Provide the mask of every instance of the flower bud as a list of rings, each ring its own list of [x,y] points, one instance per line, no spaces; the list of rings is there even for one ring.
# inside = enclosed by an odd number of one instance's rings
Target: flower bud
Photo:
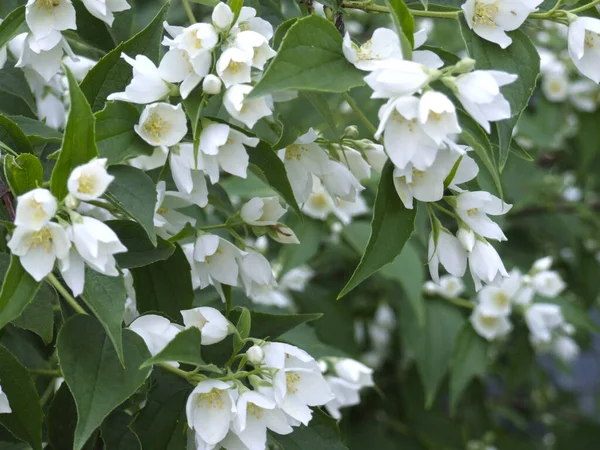
[[[552,266],[553,260],[551,256],[547,256],[545,257],[537,260],[533,263],[532,270],[534,272],[548,271]]]
[[[227,4],[223,2],[219,2],[215,7],[212,14],[211,18],[214,26],[219,30],[226,30],[233,24],[234,14],[231,9]]]
[[[65,205],[68,209],[72,209],[72,210],[76,209],[79,205],[80,201],[72,195],[68,194],[65,198]]]
[[[345,128],[344,135],[347,137],[351,139],[355,139],[359,137],[359,132],[358,128],[354,125],[350,125]]]
[[[257,364],[263,363],[262,362],[264,358],[264,352],[261,347],[257,345],[254,345],[248,349],[246,353],[249,362],[254,365],[259,365]]]
[[[460,227],[457,233],[457,237],[459,241],[465,250],[469,252],[472,251],[475,244],[475,236],[474,232],[470,229]]]
[[[426,294],[431,295],[437,294],[439,292],[439,288],[438,287],[434,282],[430,281],[426,281],[423,287],[423,290]]]
[[[454,67],[454,68],[453,72],[458,73],[463,73],[470,72],[475,66],[475,60],[470,58],[462,58]]]
[[[205,93],[212,95],[216,95],[221,92],[222,84],[221,80],[215,75],[209,73],[204,79],[202,84],[202,88]]]

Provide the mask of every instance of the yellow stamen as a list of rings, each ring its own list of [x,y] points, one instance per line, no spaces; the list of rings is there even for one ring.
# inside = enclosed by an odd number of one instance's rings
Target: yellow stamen
[[[287,373],[286,376],[286,383],[287,391],[291,393],[297,393],[298,390],[297,385],[300,380],[300,375],[296,373]]]
[[[479,24],[484,25],[490,26],[495,29],[496,25],[494,19],[495,15],[499,12],[499,8],[494,4],[487,4],[480,1],[475,1],[475,13],[472,20],[472,24],[475,25]]]
[[[78,187],[78,191],[83,194],[92,194],[96,185],[96,176],[93,174],[81,174],[79,178]]]
[[[162,136],[170,130],[171,124],[165,121],[160,115],[156,113],[152,113],[148,119],[144,122],[143,126],[143,130],[154,138],[154,140],[158,142]]]
[[[197,406],[201,408],[204,407],[214,409],[222,409],[224,406],[224,402],[221,395],[221,391],[218,390],[214,388],[208,393],[203,393],[198,396],[197,402]]]
[[[263,408],[260,407],[252,403],[248,403],[247,406],[247,412],[252,415],[259,419],[262,417],[263,413]]]
[[[287,147],[286,146],[285,157],[286,160],[290,160],[295,159],[299,161],[302,157],[302,153],[307,151],[307,150],[304,146],[296,144],[292,144]]]
[[[61,0],[37,0],[35,4],[35,6],[40,7],[38,8],[50,9],[54,8],[60,5]]]
[[[28,240],[28,244],[31,248],[35,248],[39,246],[43,246],[43,247],[48,253],[52,248],[52,235],[48,227],[44,227],[38,231],[33,232]]]
[[[468,210],[467,211],[467,215],[470,217],[478,216],[479,212],[478,208],[473,208]]]

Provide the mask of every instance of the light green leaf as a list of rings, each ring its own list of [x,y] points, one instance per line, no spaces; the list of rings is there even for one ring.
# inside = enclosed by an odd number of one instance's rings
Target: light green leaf
[[[315,450],[349,450],[342,442],[339,429],[335,419],[334,419],[318,409],[313,410],[313,416],[308,426],[301,426],[295,429],[293,433],[286,435],[271,435],[286,450],[304,450],[308,449]]]
[[[60,201],[68,194],[67,181],[72,170],[76,167],[89,161],[98,156],[94,130],[95,119],[89,105],[71,71],[65,68],[69,84],[70,100],[70,108],[62,144],[58,158],[53,170],[50,182],[52,192]]]
[[[46,125],[38,120],[22,116],[10,116],[9,118],[18,126],[31,143],[35,144],[38,143],[47,143],[49,142],[58,143],[62,142],[63,137],[62,133]]]
[[[138,134],[134,131],[134,126],[139,122],[139,114],[136,108],[131,104],[123,102],[108,102],[103,110],[96,113],[96,125],[95,129],[96,135],[96,142],[98,149],[99,156],[108,159],[109,165],[122,163],[128,159],[142,155],[151,155],[154,149],[148,144],[140,138]]]
[[[17,256],[12,256],[2,253],[0,256],[0,265],[9,268],[1,271],[6,272],[0,293],[0,329],[4,328],[8,323],[20,316],[23,311],[33,300],[40,286],[25,270],[22,266]],[[10,264],[7,263],[10,257]]]
[[[4,165],[5,176],[11,190],[15,196],[19,196],[31,190],[41,186],[43,182],[43,168],[41,163],[38,158],[33,155],[28,153],[20,154],[17,158],[11,155],[6,155]]]
[[[414,34],[415,26],[414,19],[404,1],[405,0],[386,0],[386,4],[390,10],[391,16],[395,26],[400,42],[404,59],[412,60],[412,51],[414,47]]]
[[[46,284],[42,284],[31,303],[26,307],[18,318],[12,321],[12,324],[20,328],[34,332],[47,344],[51,342],[53,337],[54,323],[54,317],[53,304],[58,302],[56,293],[50,285]]]
[[[140,313],[151,312],[161,312],[165,314],[172,320],[181,321],[180,310],[191,309],[194,296],[191,277],[191,269],[188,261],[180,246],[176,246],[175,251],[171,257],[164,261],[158,261],[147,266],[132,269],[137,300],[137,308]]]
[[[141,367],[147,367],[157,363],[177,361],[183,363],[198,365],[204,364],[201,354],[201,332],[199,328],[195,327],[191,327],[178,333],[167,345],[163,350],[143,363]]]
[[[18,32],[20,28],[25,22],[25,6],[20,6],[14,10],[7,16],[5,17],[0,25],[0,48],[4,47]]]
[[[7,396],[12,412],[8,414],[0,414],[0,423],[16,437],[30,444],[34,450],[42,450],[42,429],[43,413],[40,405],[40,401],[34,384],[27,370],[4,346],[0,346],[0,383],[3,391]]]
[[[84,291],[81,297],[86,304],[92,311],[105,329],[116,350],[119,359],[123,362],[122,324],[125,308],[125,302],[127,296],[122,276],[114,277],[105,276],[93,270],[86,270],[85,279]]]
[[[371,233],[367,247],[360,261],[351,278],[339,294],[338,299],[345,295],[382,267],[391,262],[401,253],[404,246],[413,232],[416,210],[409,210],[405,208],[396,191],[393,182],[393,165],[389,160],[383,169],[374,206],[373,219],[371,225]]]
[[[150,355],[142,339],[131,330],[123,330],[123,344],[125,367],[122,366],[111,342],[101,324],[91,316],[77,315],[72,317],[63,325],[57,340],[57,354],[65,380],[73,395],[77,407],[78,421],[75,433],[73,450],[80,450],[91,435],[109,413],[134,393],[142,384],[150,373],[150,368],[140,369],[140,366]]]
[[[155,207],[157,199],[156,194],[156,188],[151,178],[142,170],[126,165],[116,165],[109,168],[108,172],[116,178],[113,181],[109,186],[106,195],[107,199],[123,213],[140,224],[145,230],[153,245],[157,245],[157,239],[154,224],[154,219]]]
[[[540,71],[540,58],[534,45],[526,34],[522,30],[517,30],[507,33],[512,39],[511,45],[504,50],[496,44],[478,37],[466,24],[465,19],[461,17],[460,22],[461,32],[470,57],[476,60],[476,69],[485,70],[499,70],[518,75],[518,80],[502,88],[502,93],[510,104],[512,117],[508,119],[494,123],[495,133],[499,148],[498,165],[501,172],[504,168],[510,152],[513,130],[534,91]]]
[[[245,339],[249,337],[252,324],[251,315],[250,311],[246,308],[242,306],[241,312],[237,321],[236,327],[241,338]]]
[[[121,52],[133,57],[137,55],[145,55],[155,63],[158,62],[161,38],[163,33],[163,21],[165,20],[171,1],[167,1],[150,24],[129,40],[121,44],[102,58],[90,71],[81,84],[81,89],[92,107],[92,111],[98,111],[104,108],[105,102],[108,95],[114,92],[123,92],[133,77],[132,67],[121,58]]]
[[[33,153],[33,148],[26,136],[16,123],[4,115],[0,115],[0,141],[18,153]]]
[[[471,325],[466,323],[458,335],[450,365],[450,407],[452,412],[456,411],[461,395],[473,378],[477,376],[481,376],[485,373],[488,361],[487,354],[488,343],[474,331]]]
[[[155,247],[149,239],[145,231],[138,223],[132,221],[118,220],[105,222],[117,235],[122,244],[127,248],[127,252],[115,255],[117,261],[120,268],[128,269],[145,266],[158,261],[166,260],[172,255],[175,250],[175,245],[159,237],[157,239],[157,246]]]
[[[315,14],[305,18],[299,19],[291,26],[283,39],[276,56],[271,62],[261,79],[249,95],[250,99],[278,92],[292,89],[301,90],[309,90],[329,92],[344,92],[353,87],[363,85],[364,74],[349,63],[344,56],[342,50],[342,38],[333,24],[325,19]]]
[[[322,343],[318,337],[314,328],[308,325],[303,324],[296,327],[280,336],[278,340],[294,345],[304,350],[315,358],[332,357],[351,357],[347,354],[338,348]]]

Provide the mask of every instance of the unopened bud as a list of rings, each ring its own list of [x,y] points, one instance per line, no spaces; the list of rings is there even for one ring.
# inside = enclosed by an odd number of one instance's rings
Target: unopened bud
[[[475,242],[475,235],[473,230],[460,227],[457,233],[457,238],[463,247],[466,251],[471,252],[473,249]]]
[[[261,347],[257,345],[254,345],[248,349],[246,353],[249,362],[254,365],[259,365],[257,364],[263,363],[262,362],[264,358],[264,352]]]
[[[212,16],[212,21],[214,26],[219,30],[225,30],[229,28],[232,24],[234,19],[234,14],[231,9],[226,3],[222,2],[218,2],[213,11]]]
[[[553,260],[551,256],[547,256],[545,257],[537,260],[533,263],[532,270],[534,272],[548,271],[552,266]]]
[[[65,206],[69,209],[74,210],[78,207],[80,203],[79,199],[75,198],[73,195],[69,194],[65,197]]]
[[[202,88],[205,93],[212,95],[216,95],[221,92],[222,84],[221,80],[216,76],[212,74],[208,74],[204,79],[202,84]]]
[[[453,72],[458,73],[463,73],[470,72],[475,66],[476,61],[474,59],[468,58],[462,58],[454,67]]]
[[[322,360],[318,360],[319,370],[320,368],[321,373],[323,373],[327,372],[328,366],[326,362],[327,361]]]
[[[354,125],[350,125],[345,128],[344,135],[349,138],[351,139],[355,139],[359,137],[359,132],[358,128]]]
[[[423,287],[423,290],[426,294],[431,295],[437,294],[439,291],[439,287],[432,281],[426,281]]]

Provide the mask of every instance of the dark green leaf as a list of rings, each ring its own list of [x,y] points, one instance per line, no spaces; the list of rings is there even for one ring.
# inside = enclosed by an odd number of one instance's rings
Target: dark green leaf
[[[280,435],[274,435],[275,440],[282,445],[285,450],[349,450],[341,441],[340,432],[335,420],[318,409],[313,410],[313,416],[308,426],[301,426],[295,429],[293,433],[284,436]]]
[[[335,137],[336,140],[340,141],[340,136],[337,127],[336,119],[333,112],[332,112],[326,97],[323,93],[306,91],[301,94],[306,98],[307,98],[312,105],[326,122],[329,128]]]
[[[63,137],[62,133],[52,128],[37,120],[22,116],[10,116],[9,118],[17,125],[29,140],[31,143],[48,142],[58,143],[62,142]]]
[[[178,333],[167,345],[163,350],[143,363],[142,367],[152,366],[155,363],[177,361],[183,363],[198,365],[204,365],[201,355],[201,332],[199,328],[195,327],[191,327]]]
[[[414,47],[414,34],[415,26],[414,19],[408,8],[403,0],[386,0],[386,4],[390,10],[391,16],[400,40],[403,55],[404,59],[412,59],[412,50]]]
[[[250,311],[246,307],[242,307],[240,316],[239,317],[236,326],[237,329],[241,338],[245,339],[249,337],[252,324],[251,315]]]
[[[98,149],[99,156],[108,159],[109,165],[122,163],[128,159],[142,155],[151,155],[154,148],[140,138],[134,130],[134,126],[139,122],[139,114],[136,108],[131,104],[123,102],[108,102],[103,110],[96,113],[96,142]]]
[[[165,20],[171,1],[167,1],[150,24],[144,29],[127,41],[121,44],[101,59],[88,74],[81,84],[81,88],[92,107],[92,111],[98,111],[102,109],[109,94],[116,92],[123,92],[133,77],[132,67],[121,58],[121,52],[133,57],[137,55],[145,55],[154,62],[158,62],[160,43],[163,32],[163,21]]]
[[[4,19],[0,25],[0,48],[4,47],[18,32],[20,28],[25,22],[25,6],[20,6],[14,10],[7,16]]]
[[[122,244],[127,248],[127,252],[115,255],[120,268],[133,268],[145,266],[158,261],[166,260],[172,255],[175,250],[175,246],[169,242],[159,237],[157,239],[157,246],[155,247],[149,239],[143,228],[138,223],[131,221],[117,220],[106,222],[117,235]]]
[[[274,339],[302,324],[319,319],[323,315],[319,313],[311,314],[271,314],[254,311],[250,311],[251,332],[248,334],[254,338],[275,340]],[[230,318],[234,323],[240,316],[239,311],[233,311]]]
[[[12,192],[16,196],[21,195],[31,190],[41,186],[43,182],[43,168],[41,163],[38,158],[33,155],[28,153],[20,154],[17,158],[11,155],[6,155],[5,160],[4,167],[6,179]]]
[[[344,92],[353,87],[363,85],[364,74],[349,63],[344,56],[342,50],[342,38],[333,24],[325,19],[316,15],[312,15],[305,18],[299,19],[290,27],[282,41],[276,57],[272,61],[261,79],[248,97],[258,97],[273,93],[292,89],[331,92]]]
[[[102,423],[101,430],[102,439],[105,445],[105,450],[142,450],[140,442],[135,433],[128,427],[132,417],[123,411],[115,411]]]
[[[71,393],[64,382],[56,393],[48,411],[47,423],[48,429],[48,436],[52,450],[73,450],[73,444],[74,434],[77,422],[77,412],[75,402]]]
[[[108,172],[116,178],[112,181],[106,193],[107,198],[123,213],[140,224],[144,229],[153,244],[156,245],[157,241],[154,224],[154,219],[155,207],[157,199],[156,192],[156,188],[153,181],[144,171],[130,166],[122,165],[117,165],[109,168]]]
[[[194,296],[191,277],[191,269],[188,261],[180,246],[176,246],[175,251],[171,257],[164,261],[158,261],[145,267],[135,268],[131,270],[134,279],[134,283],[137,299],[137,308],[140,313],[150,312],[151,311],[164,313],[173,320],[180,321],[180,310],[191,309]]]
[[[124,281],[122,276],[114,277],[105,276],[93,270],[86,270],[85,279],[84,291],[81,297],[88,307],[89,307],[105,329],[107,334],[114,346],[119,359],[123,362],[122,324],[125,308],[125,303],[127,295],[125,290]]]
[[[0,115],[0,141],[5,144],[17,153],[33,153],[33,148],[23,132],[16,123],[4,115]]]
[[[56,293],[50,285],[46,284],[42,284],[39,290],[32,301],[24,310],[19,317],[11,322],[17,327],[31,331],[41,337],[45,344],[49,344],[53,339],[54,319],[53,304],[58,302]]]
[[[0,293],[0,329],[5,327],[8,323],[20,316],[23,311],[33,300],[40,286],[25,270],[22,266],[17,256],[11,256],[8,268]],[[0,254],[0,260],[4,266],[9,256],[6,254]]]
[[[371,225],[371,233],[367,247],[360,261],[351,278],[337,297],[341,298],[382,267],[391,262],[401,253],[404,246],[413,232],[416,210],[409,210],[405,208],[396,191],[393,182],[393,165],[389,160],[383,169],[374,206],[373,219]]]
[[[36,101],[32,93],[23,71],[21,68],[5,67],[0,72],[0,97],[4,103],[0,105],[0,110],[12,115],[23,115],[31,117],[35,117],[34,111],[37,111]]]
[[[95,119],[88,103],[72,73],[66,68],[68,78],[70,97],[70,108],[62,144],[58,158],[53,170],[50,182],[52,193],[60,200],[64,198],[68,192],[67,187],[67,181],[72,169],[98,156],[95,140],[94,125]]]
[[[91,14],[82,2],[73,2],[76,12],[76,33],[85,43],[106,52],[112,50],[114,47],[112,38],[105,23]]]
[[[132,331],[123,330],[123,344],[125,367],[122,366],[111,342],[100,323],[91,316],[77,315],[72,317],[63,325],[57,340],[57,352],[61,368],[66,382],[72,392],[77,406],[78,420],[74,442],[74,450],[80,450],[87,440],[110,412],[124,401],[138,389],[150,373],[150,368],[139,370],[140,366],[150,355],[142,339]]]
[[[304,324],[296,327],[280,336],[278,340],[297,346],[306,351],[315,358],[332,357],[351,357],[347,354],[339,349],[323,343],[318,337],[313,327]]]
[[[0,414],[0,423],[16,437],[28,443],[36,450],[42,450],[42,428],[43,414],[37,392],[26,368],[4,347],[0,345],[0,383],[3,391],[7,396],[12,412],[8,414]]]
[[[309,261],[318,251],[324,233],[323,224],[319,221],[309,218],[305,218],[303,222],[298,216],[293,220],[288,220],[288,226],[293,230],[301,244],[297,245],[292,244],[286,245],[281,249],[281,260],[283,264],[283,268],[282,272],[284,273]]]

